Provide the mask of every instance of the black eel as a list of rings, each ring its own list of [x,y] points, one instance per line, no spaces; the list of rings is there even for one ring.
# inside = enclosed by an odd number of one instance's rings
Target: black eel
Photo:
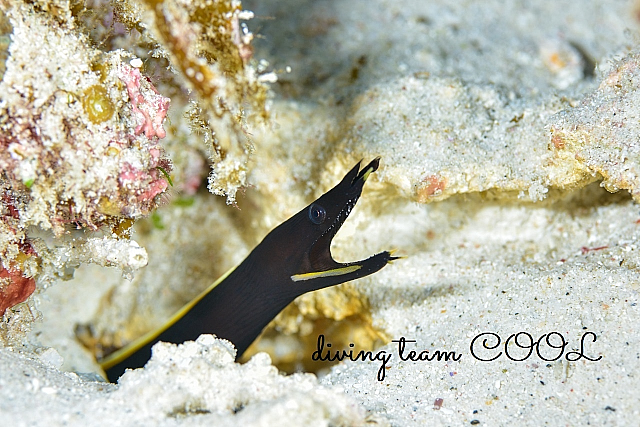
[[[360,162],[348,172],[339,184],[270,232],[242,263],[225,275],[180,310],[162,327],[145,335],[107,357],[100,364],[110,382],[115,382],[127,368],[136,368],[144,366],[151,356],[151,347],[158,341],[177,343],[195,339],[202,334],[210,333],[230,341],[236,346],[238,358],[277,314],[297,297],[306,293],[367,276],[379,270],[395,258],[391,252],[385,251],[358,262],[338,263],[332,257],[330,251],[331,241],[354,207],[370,174],[379,168],[379,156],[360,171]]]

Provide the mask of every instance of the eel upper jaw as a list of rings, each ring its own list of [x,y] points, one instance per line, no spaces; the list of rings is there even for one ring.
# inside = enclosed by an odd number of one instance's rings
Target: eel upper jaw
[[[311,281],[319,279],[328,279],[335,284],[365,276],[378,270],[391,261],[397,258],[389,252],[382,252],[364,260],[346,263],[340,263],[334,260],[331,254],[330,248],[332,240],[348,217],[359,198],[364,184],[371,173],[377,170],[381,158],[377,157],[360,171],[360,162],[350,171],[336,188],[344,192],[340,195],[346,200],[343,206],[330,225],[311,246],[307,253],[306,268],[298,274],[294,274],[291,278],[294,282],[305,281]],[[320,287],[330,286],[326,284]]]

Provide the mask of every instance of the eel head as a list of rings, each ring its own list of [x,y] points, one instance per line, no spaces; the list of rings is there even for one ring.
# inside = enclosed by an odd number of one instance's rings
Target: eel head
[[[355,206],[362,192],[363,187],[370,174],[378,169],[380,160],[379,156],[360,170],[361,161],[355,165],[337,185],[271,232],[267,239],[271,242],[266,245],[272,248],[271,256],[277,256],[280,260],[280,275],[286,275],[292,290],[298,294],[332,286],[369,275],[379,270],[392,260],[397,259],[390,251],[382,252],[360,261],[345,263],[339,263],[333,259],[330,250],[332,240]]]

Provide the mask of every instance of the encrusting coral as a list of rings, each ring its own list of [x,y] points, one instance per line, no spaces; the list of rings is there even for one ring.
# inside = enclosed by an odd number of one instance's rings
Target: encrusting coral
[[[639,76],[640,52],[636,49],[614,63],[609,73],[605,75],[597,89],[583,100],[576,108],[562,112],[553,117],[550,124],[551,140],[548,147],[554,153],[554,162],[569,179],[573,180],[572,185],[587,183],[601,178],[603,187],[612,192],[624,189],[629,191],[636,202],[640,201],[640,148],[637,137],[640,131],[636,109],[640,99],[640,80]]]
[[[158,95],[152,84],[140,77],[140,72],[125,62],[130,56],[121,50],[104,54],[89,47],[88,39],[69,25],[51,22],[51,18],[27,6],[2,4],[14,28],[4,77],[0,85],[2,96],[0,107],[2,186],[3,207],[1,263],[11,278],[20,271],[22,276],[34,277],[46,262],[48,248],[41,243],[35,246],[25,230],[32,225],[52,232],[58,239],[66,233],[68,223],[91,231],[106,226],[115,229],[125,221],[148,214],[157,204],[157,197],[169,186],[161,170],[170,171],[171,165],[157,141],[165,133],[162,126],[168,107],[168,99]],[[57,58],[38,55],[34,48],[55,51]],[[9,280],[9,287],[18,282]]]
[[[247,183],[247,162],[253,149],[246,125],[247,120],[263,120],[267,118],[268,88],[265,83],[277,79],[274,73],[259,74],[256,69],[247,65],[253,51],[250,43],[253,37],[241,21],[252,18],[253,12],[242,10],[240,1],[234,0],[204,1],[168,0],[158,2],[148,0],[139,2],[127,1],[114,3],[114,12],[127,27],[136,29],[156,44],[154,55],[168,59],[178,84],[194,93],[187,116],[194,130],[204,138],[204,142],[209,146],[212,171],[209,177],[209,189],[215,194],[227,196],[227,203],[234,204],[236,192]]]
[[[247,105],[256,116],[266,117],[267,88],[262,77],[247,63],[251,55],[251,35],[239,21],[252,17],[235,1],[197,2],[81,2],[56,1],[16,2],[1,0],[0,6],[2,42],[11,35],[7,50],[1,43],[3,75],[0,84],[0,187],[2,203],[0,214],[0,316],[10,307],[25,300],[38,287],[45,287],[55,279],[72,277],[72,270],[84,262],[119,267],[127,274],[147,264],[146,250],[129,239],[129,231],[135,220],[148,215],[157,207],[172,181],[173,164],[160,140],[167,137],[166,120],[171,100],[161,92],[177,98],[180,110],[189,110],[190,123],[210,145],[215,173],[210,189],[233,202],[236,190],[245,184],[248,156],[252,148],[246,132]],[[198,186],[198,176],[186,171],[195,163],[200,171],[204,162],[187,155],[188,162],[177,173],[190,179],[186,193],[191,195]],[[162,82],[151,82],[163,65]],[[102,233],[103,237],[87,236],[86,231]],[[137,33],[137,43],[129,44],[122,39],[132,40]],[[34,237],[43,230],[47,239]],[[217,26],[204,25],[214,20]],[[74,228],[85,233],[71,233]]]

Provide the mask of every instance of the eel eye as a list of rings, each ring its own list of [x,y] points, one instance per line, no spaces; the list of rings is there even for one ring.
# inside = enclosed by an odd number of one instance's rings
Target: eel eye
[[[323,207],[315,203],[310,206],[309,211],[309,218],[313,223],[317,225],[322,223],[325,221],[326,217],[326,211]]]

